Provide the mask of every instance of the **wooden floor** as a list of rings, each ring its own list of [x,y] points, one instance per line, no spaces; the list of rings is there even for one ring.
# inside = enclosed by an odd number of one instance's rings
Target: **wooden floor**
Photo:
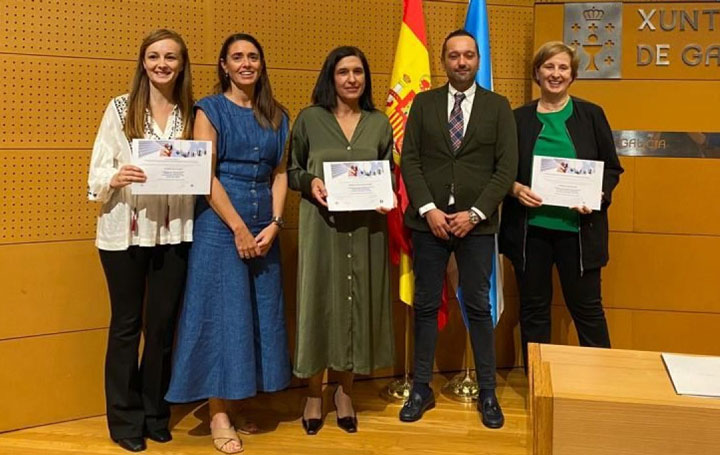
[[[410,424],[400,422],[397,416],[401,405],[388,402],[379,397],[388,380],[358,381],[354,392],[360,430],[355,434],[344,433],[336,426],[334,409],[330,401],[334,386],[330,386],[325,393],[326,424],[317,436],[304,435],[300,421],[304,389],[293,389],[273,394],[262,395],[246,402],[242,414],[249,416],[263,428],[263,434],[242,437],[246,454],[253,455],[396,455],[437,455],[441,454],[464,455],[528,455],[526,405],[527,381],[522,370],[499,371],[498,396],[506,418],[505,427],[499,430],[489,430],[482,425],[474,405],[455,402],[438,393],[449,378],[438,375],[432,384],[436,392],[437,408],[427,412],[421,421]],[[0,434],[0,455],[128,454],[109,440],[104,416]],[[209,435],[207,404],[197,404],[174,407],[172,420],[174,440],[166,445],[148,441],[148,454],[185,455],[217,453],[212,446]]]

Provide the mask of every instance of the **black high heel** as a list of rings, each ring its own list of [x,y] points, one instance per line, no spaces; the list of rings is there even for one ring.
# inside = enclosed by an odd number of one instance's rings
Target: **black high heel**
[[[356,433],[358,421],[357,420],[356,412],[354,411],[352,416],[342,417],[337,416],[337,426],[348,433]],[[333,401],[337,412],[337,405],[336,398],[338,392],[342,386],[340,384],[336,389],[336,390],[333,396]]]
[[[303,415],[301,419],[303,427],[307,435],[315,435],[320,431],[325,421],[321,418],[311,418],[306,420],[304,416],[304,409],[303,411]],[[321,415],[322,413],[322,397],[321,399]],[[307,404],[307,398],[306,400],[306,406]]]

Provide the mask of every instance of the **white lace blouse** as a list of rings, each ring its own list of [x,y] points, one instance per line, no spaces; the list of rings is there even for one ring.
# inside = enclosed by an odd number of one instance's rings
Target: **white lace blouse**
[[[144,195],[132,196],[129,185],[119,189],[110,188],[110,181],[122,165],[131,164],[131,154],[130,143],[122,130],[127,112],[127,103],[128,95],[123,95],[111,100],[105,112],[94,145],[90,165],[88,181],[88,200],[103,202],[97,221],[96,245],[99,249],[113,251],[124,250],[134,245],[146,247],[192,241],[194,196],[174,195]],[[145,138],[157,140],[179,138],[182,134],[183,122],[177,106],[168,119],[165,130],[161,130],[148,111],[145,122]]]

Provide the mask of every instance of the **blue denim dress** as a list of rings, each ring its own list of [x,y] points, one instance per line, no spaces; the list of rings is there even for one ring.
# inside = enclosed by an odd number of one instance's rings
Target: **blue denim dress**
[[[259,391],[275,391],[285,388],[291,379],[291,368],[286,331],[279,245],[277,238],[266,257],[244,260],[240,258],[235,246],[233,234],[203,197],[196,202],[194,240],[190,253],[184,304],[180,317],[170,387],[165,399],[170,402],[186,402],[209,398],[242,399],[255,395]],[[217,132],[217,151],[216,174],[235,208],[255,236],[272,221],[272,197],[270,185],[273,171],[282,158],[288,131],[288,119],[284,117],[282,125],[277,131],[262,128],[255,119],[252,109],[240,107],[221,94],[200,99],[195,108],[202,110]]]

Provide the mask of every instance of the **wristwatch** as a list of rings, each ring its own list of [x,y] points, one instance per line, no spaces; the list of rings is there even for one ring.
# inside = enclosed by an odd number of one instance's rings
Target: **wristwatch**
[[[279,216],[274,216],[271,218],[271,222],[276,224],[280,229],[284,228],[285,222],[283,218]]]
[[[471,209],[469,211],[468,209],[469,221],[472,223],[470,224],[476,225],[481,221],[479,216],[476,212]]]

